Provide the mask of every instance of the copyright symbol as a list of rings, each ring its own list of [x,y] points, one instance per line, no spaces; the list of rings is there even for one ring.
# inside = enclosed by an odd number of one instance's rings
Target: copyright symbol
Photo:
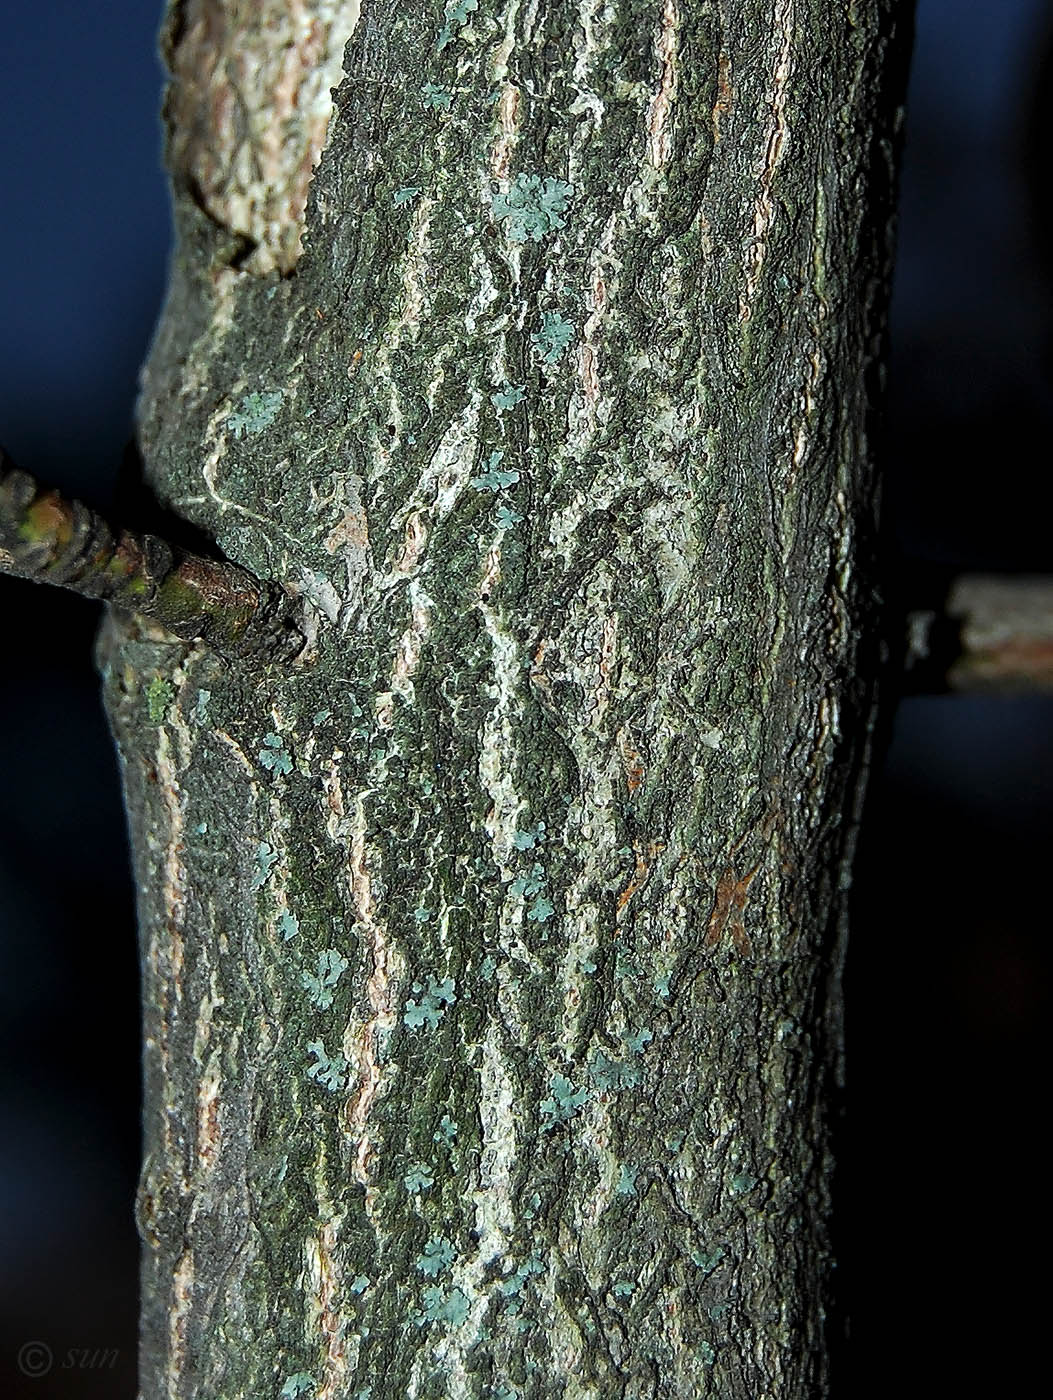
[[[18,1352],[17,1365],[22,1374],[27,1377],[36,1378],[46,1375],[51,1369],[53,1364],[53,1356],[50,1347],[45,1343],[37,1341],[30,1341],[23,1344]]]

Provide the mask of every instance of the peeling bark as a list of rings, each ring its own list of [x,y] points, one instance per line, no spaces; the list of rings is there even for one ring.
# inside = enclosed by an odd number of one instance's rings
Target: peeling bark
[[[871,552],[875,489],[869,425],[881,352],[907,13],[895,0],[654,0],[364,5],[325,124],[312,118],[274,166],[258,155],[282,68],[252,5],[185,0],[167,26],[179,238],[168,304],[144,375],[139,437],[150,482],[164,504],[213,536],[231,561],[300,595],[310,645],[298,667],[231,662],[115,614],[99,646],[134,838],[145,984],[146,1148],[138,1215],[144,1240],[142,1393],[145,1399],[309,1395],[325,1400],[822,1396],[827,1393],[829,1126],[838,1060],[844,899],[877,669]],[[321,92],[303,45],[286,57],[282,93]],[[259,180],[242,204],[223,192],[246,161]],[[331,37],[349,10],[303,3]],[[245,126],[213,107],[247,90]]]

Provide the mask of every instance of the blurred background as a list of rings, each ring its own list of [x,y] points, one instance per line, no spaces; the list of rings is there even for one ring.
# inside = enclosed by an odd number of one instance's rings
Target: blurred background
[[[1053,699],[936,697],[906,699],[895,713],[873,790],[862,844],[848,979],[850,1110],[841,1145],[839,1255],[851,1339],[839,1363],[838,1395],[1020,1393],[1041,1358],[1046,1306],[1032,1279],[1048,1248],[1042,1142],[1048,1099],[1041,1059],[1051,892],[1045,884],[1053,814]],[[133,901],[117,773],[91,659],[98,609],[76,597],[3,578],[0,597],[4,652],[0,723],[0,1394],[13,1400],[130,1400],[135,1394],[137,1247],[132,1211],[139,1152],[138,990]],[[911,93],[894,307],[885,500],[886,537],[903,564],[1052,573],[1053,297],[1049,112],[1053,102],[1053,17],[1045,0],[921,0]],[[162,294],[170,220],[160,164],[158,6],[138,0],[45,0],[34,7],[4,3],[0,61],[0,440],[36,475],[107,509],[130,426],[137,379]]]

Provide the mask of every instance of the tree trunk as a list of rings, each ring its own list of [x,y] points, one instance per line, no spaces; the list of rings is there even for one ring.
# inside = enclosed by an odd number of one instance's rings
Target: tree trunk
[[[900,0],[602,0],[366,2],[360,23],[355,0],[181,0],[166,21],[169,145],[178,234],[169,298],[144,375],[139,424],[147,480],[165,507],[216,540],[224,555],[297,596],[309,644],[295,663],[219,657],[128,614],[113,614],[99,647],[135,846],[144,975],[146,1158],[138,1207],[144,1240],[142,1397],[486,1398],[817,1397],[828,1393],[829,1129],[838,1063],[843,905],[877,669],[871,559],[875,487],[869,431],[888,289],[894,159],[908,18]]]

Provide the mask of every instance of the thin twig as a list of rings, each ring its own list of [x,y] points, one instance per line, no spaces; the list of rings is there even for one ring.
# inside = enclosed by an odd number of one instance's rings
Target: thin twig
[[[99,514],[80,502],[43,487],[16,466],[0,446],[0,571],[35,581],[51,583],[152,618],[183,640],[201,640],[222,655],[273,660],[288,659],[302,649],[305,640],[296,620],[294,599],[282,590],[260,580],[236,565],[198,556],[148,533],[113,530]]]

